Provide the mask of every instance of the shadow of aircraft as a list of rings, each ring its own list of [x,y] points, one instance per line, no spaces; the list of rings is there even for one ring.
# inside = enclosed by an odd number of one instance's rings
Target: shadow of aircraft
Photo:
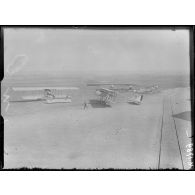
[[[185,111],[187,112],[182,112],[171,116],[173,116],[173,117],[185,120],[190,121],[191,121],[191,112],[189,111]]]
[[[126,102],[129,104],[139,106],[137,105],[141,105],[133,102]]]
[[[89,101],[89,105],[90,103],[92,107],[95,108],[102,108],[111,107],[111,106],[104,103],[102,103],[98,100],[96,99],[92,99],[90,100]]]

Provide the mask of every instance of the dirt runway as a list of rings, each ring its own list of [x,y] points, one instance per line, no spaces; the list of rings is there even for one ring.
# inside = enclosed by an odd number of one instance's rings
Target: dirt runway
[[[185,99],[189,98],[189,88],[176,88],[178,89],[167,90],[157,94],[149,95],[145,96],[142,105],[133,105],[126,103],[120,103],[116,104],[111,107],[96,107],[89,105],[88,109],[84,110],[82,106],[75,107],[71,109],[66,109],[65,106],[53,105],[44,105],[44,109],[39,112],[21,115],[9,116],[6,117],[4,136],[5,136],[5,168],[35,167],[44,168],[62,168],[69,169],[73,168],[82,169],[100,169],[104,168],[129,169],[149,169],[170,168],[189,169],[189,161],[186,157],[186,145],[190,143],[190,139],[186,134],[186,127],[190,133],[189,121],[187,122],[181,119],[175,119],[173,115],[190,109],[189,102]],[[35,108],[40,103],[33,103]],[[177,125],[177,133],[174,126]]]

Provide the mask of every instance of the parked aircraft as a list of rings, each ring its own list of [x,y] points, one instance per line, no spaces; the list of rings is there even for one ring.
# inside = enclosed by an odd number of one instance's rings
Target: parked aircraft
[[[37,101],[41,101],[44,103],[49,103],[47,104],[56,103],[70,103],[71,101],[71,97],[68,95],[66,95],[58,93],[59,91],[70,90],[78,90],[78,88],[74,87],[36,87],[14,87],[11,89],[15,92],[24,92],[19,100],[12,100],[9,102],[28,102]],[[26,95],[26,93],[29,93],[29,91],[31,95]]]
[[[135,84],[125,84],[107,83],[93,83],[91,84],[87,84],[87,86],[99,86],[100,88],[98,89],[96,89],[96,95],[100,97],[100,102],[106,104],[108,104],[113,103],[117,95],[117,93],[122,93],[127,92],[125,93],[132,92],[134,95],[130,98],[128,99],[128,103],[131,103],[139,105],[142,102],[143,98],[143,94],[153,93],[158,89],[158,85],[156,85],[149,87],[141,87]],[[101,88],[101,85],[102,86],[109,86],[109,88]]]
[[[100,97],[100,102],[105,104],[109,104],[114,102],[115,98],[117,95],[118,94],[114,91],[106,88],[101,88],[96,90],[96,95]]]
[[[94,84],[89,84],[86,86],[108,86],[108,89],[115,91],[122,92],[120,93],[127,92],[132,92],[142,94],[153,93],[158,90],[158,85],[155,85],[147,87],[142,87],[136,84],[130,84],[122,83],[124,84],[114,83],[92,83]]]
[[[158,89],[158,85],[154,85],[154,86],[147,87],[131,86],[129,87],[129,91],[131,91],[135,93],[142,94],[147,94],[156,92]]]
[[[133,104],[140,105],[143,99],[143,94],[141,95],[135,94],[137,95],[135,95],[132,97],[128,99],[128,103]]]

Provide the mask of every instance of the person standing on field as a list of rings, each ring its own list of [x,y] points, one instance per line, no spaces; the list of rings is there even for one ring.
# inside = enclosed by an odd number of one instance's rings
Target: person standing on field
[[[86,100],[83,105],[83,106],[84,111],[87,107],[87,105]]]

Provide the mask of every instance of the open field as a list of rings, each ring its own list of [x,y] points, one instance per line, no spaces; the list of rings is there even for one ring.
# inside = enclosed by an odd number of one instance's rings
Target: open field
[[[190,121],[181,119],[177,117],[181,113],[190,111],[190,100],[189,88],[177,88],[162,91],[156,94],[145,95],[142,104],[138,106],[119,101],[111,107],[102,107],[92,98],[92,103],[84,110],[82,104],[74,105],[59,104],[47,105],[40,102],[26,103],[11,103],[8,114],[4,116],[5,122],[5,168],[33,167],[48,168],[89,168],[93,169],[97,168],[146,169],[170,168],[189,169],[189,161],[187,158],[187,150],[186,145],[192,142],[189,137],[191,130]]]

